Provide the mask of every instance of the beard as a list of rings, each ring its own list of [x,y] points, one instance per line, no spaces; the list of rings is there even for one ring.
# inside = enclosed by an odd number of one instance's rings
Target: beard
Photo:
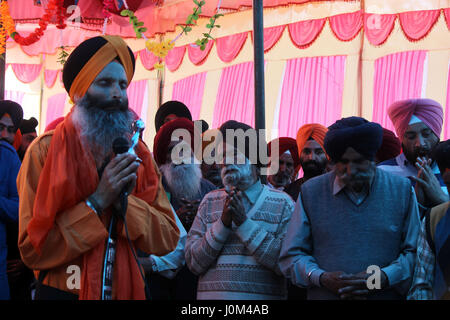
[[[241,190],[244,190],[251,185],[253,181],[251,164],[247,160],[246,163],[237,165],[233,164],[227,165],[222,169],[221,174],[223,185],[227,188],[235,187]]]
[[[199,164],[184,164],[176,165],[172,163],[166,163],[168,164],[161,165],[160,169],[166,179],[168,185],[171,191],[175,197],[179,198],[183,198],[190,201],[194,200],[198,200],[201,196],[201,185],[202,173]]]
[[[359,171],[352,174],[348,174],[347,172],[340,173],[336,172],[339,178],[345,185],[349,186],[352,190],[357,191],[370,187],[370,183],[375,174],[376,170],[375,163],[372,163],[369,169],[364,171]]]
[[[402,143],[402,149],[404,154],[408,161],[414,165],[417,160],[418,157],[424,157],[428,159],[431,157],[431,150],[428,148],[419,147],[412,150],[407,150]]]
[[[271,177],[271,181],[272,180],[275,187],[284,186],[285,186],[292,182],[292,175],[291,175],[285,171],[279,171],[279,172]]]
[[[322,163],[313,160],[309,161],[300,163],[305,174],[306,175],[312,177],[318,176],[324,173],[326,168],[326,163]]]
[[[134,120],[132,112],[128,110],[128,100],[122,101],[100,101],[87,93],[76,105],[73,114],[73,121],[79,132],[82,143],[85,149],[89,150],[99,167],[112,152],[112,145],[114,140],[119,137],[124,137],[129,140],[132,134],[132,124]]]

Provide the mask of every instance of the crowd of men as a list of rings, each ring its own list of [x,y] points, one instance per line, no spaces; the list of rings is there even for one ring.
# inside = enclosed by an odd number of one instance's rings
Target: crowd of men
[[[126,90],[134,74],[135,60],[133,53],[119,36],[99,36],[84,41],[71,54],[63,68],[63,83],[74,105],[67,116],[54,120],[38,137],[36,119],[24,120],[21,105],[11,101],[0,101],[0,299],[27,300],[127,299],[188,300],[379,299],[450,299],[450,140],[440,142],[444,112],[441,104],[429,99],[409,99],[396,102],[387,109],[396,133],[360,117],[343,118],[328,127],[318,124],[306,124],[299,128],[296,138],[280,137],[267,143],[251,126],[231,119],[217,128],[209,129],[205,120],[193,121],[189,109],[179,101],[168,101],[158,109],[155,119],[155,134],[152,152],[143,141],[138,116],[129,108]],[[274,166],[276,171],[264,170]]]

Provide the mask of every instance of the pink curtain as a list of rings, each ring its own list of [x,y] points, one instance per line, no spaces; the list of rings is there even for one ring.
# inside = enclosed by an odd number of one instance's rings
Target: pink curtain
[[[44,73],[44,79],[46,86],[50,88],[54,85],[58,75],[59,70],[45,70]]]
[[[329,57],[316,57],[292,59],[287,61],[281,95],[278,128],[280,137],[291,137],[296,138],[297,131],[302,125],[310,123],[318,123],[329,126],[341,117],[346,56],[331,56]]]
[[[39,76],[42,66],[41,64],[22,64],[12,63],[11,66],[18,80],[24,83],[30,83],[32,82]]]
[[[218,128],[223,123],[228,120],[234,120],[245,123],[253,127],[254,127],[254,85],[253,62],[247,62],[225,68],[222,73],[215,105],[212,128]]]
[[[286,25],[280,25],[282,26],[277,26],[264,29],[264,52],[268,52],[277,43],[281,37],[286,27]],[[253,32],[251,32],[252,40],[253,42]]]
[[[301,21],[288,25],[289,34],[292,41],[298,48],[305,48],[311,45],[317,38],[323,29],[326,21],[326,18],[322,19],[310,20],[305,21]]]
[[[144,50],[139,51],[139,55],[142,63],[144,67],[148,70],[153,70],[154,68],[154,63],[155,65],[158,61],[158,57],[156,56],[151,52],[146,49],[142,49]]]
[[[213,40],[209,40],[204,50],[201,50],[199,46],[189,45],[188,46],[188,55],[191,62],[195,65],[200,65],[205,61],[209,54],[213,46],[214,42]]]
[[[368,40],[372,45],[377,46],[381,45],[387,40],[393,29],[395,25],[395,21],[398,15],[394,14],[385,14],[381,15],[377,14],[369,14],[365,13],[364,18],[364,31],[366,36]]]
[[[445,124],[443,129],[444,133],[444,140],[449,139],[450,139],[450,67],[449,70],[448,77],[447,96],[446,102],[445,119],[444,124]]]
[[[240,52],[248,36],[248,31],[243,33],[237,34],[216,39],[216,46],[218,55],[220,59],[224,62],[230,62],[235,59]]]
[[[175,47],[171,50],[168,53],[165,59],[165,63],[168,69],[172,72],[176,71],[182,63],[184,55],[186,50],[186,46],[181,46],[183,47]]]
[[[5,100],[10,100],[22,105],[23,98],[26,92],[7,90],[5,90]]]
[[[129,108],[133,109],[141,118],[145,92],[147,89],[147,81],[145,78],[144,80],[136,81],[132,81],[127,89],[127,93],[129,104]]]
[[[190,110],[193,120],[198,120],[200,115],[204,91],[207,72],[203,72],[180,80],[174,83],[173,87],[172,100],[182,101],[188,108]]]
[[[66,93],[61,93],[52,96],[48,98],[47,106],[46,121],[45,127],[49,124],[54,120],[62,116],[64,116],[64,110],[65,102],[67,98],[68,97]]]
[[[420,98],[421,96],[423,78],[424,64],[426,57],[426,51],[408,51],[393,54],[380,58],[375,61],[375,67],[373,99],[373,121],[379,123],[384,127],[395,132],[393,125],[387,114],[387,108],[394,102],[398,100],[413,98]]]
[[[353,39],[357,36],[361,29],[363,25],[363,16],[361,11],[356,11],[358,12],[337,15],[329,18],[331,28],[333,32],[339,40],[344,41],[349,41]]]
[[[437,21],[440,15],[440,10],[428,10],[426,11],[416,11],[400,13],[399,17],[402,29],[407,38],[413,41],[417,41],[421,39],[427,35],[431,30],[434,25]]]

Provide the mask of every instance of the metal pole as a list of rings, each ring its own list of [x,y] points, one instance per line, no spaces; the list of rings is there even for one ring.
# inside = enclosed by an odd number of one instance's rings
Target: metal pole
[[[263,0],[253,0],[253,29],[254,51],[254,69],[255,91],[255,129],[265,129],[265,93],[264,70],[264,44],[263,31],[264,33],[263,24]]]
[[[6,67],[6,50],[5,53],[0,56],[0,100],[4,100],[5,96],[5,85]]]

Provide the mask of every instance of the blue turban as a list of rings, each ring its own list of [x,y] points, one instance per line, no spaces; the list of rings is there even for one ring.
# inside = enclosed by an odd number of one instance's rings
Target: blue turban
[[[358,117],[348,117],[337,121],[334,124],[330,126],[324,140],[324,147],[327,153],[334,162],[338,162],[349,146],[351,147],[361,154],[367,159],[373,161],[378,150],[382,144],[383,130],[379,124],[367,121],[366,119]]]

